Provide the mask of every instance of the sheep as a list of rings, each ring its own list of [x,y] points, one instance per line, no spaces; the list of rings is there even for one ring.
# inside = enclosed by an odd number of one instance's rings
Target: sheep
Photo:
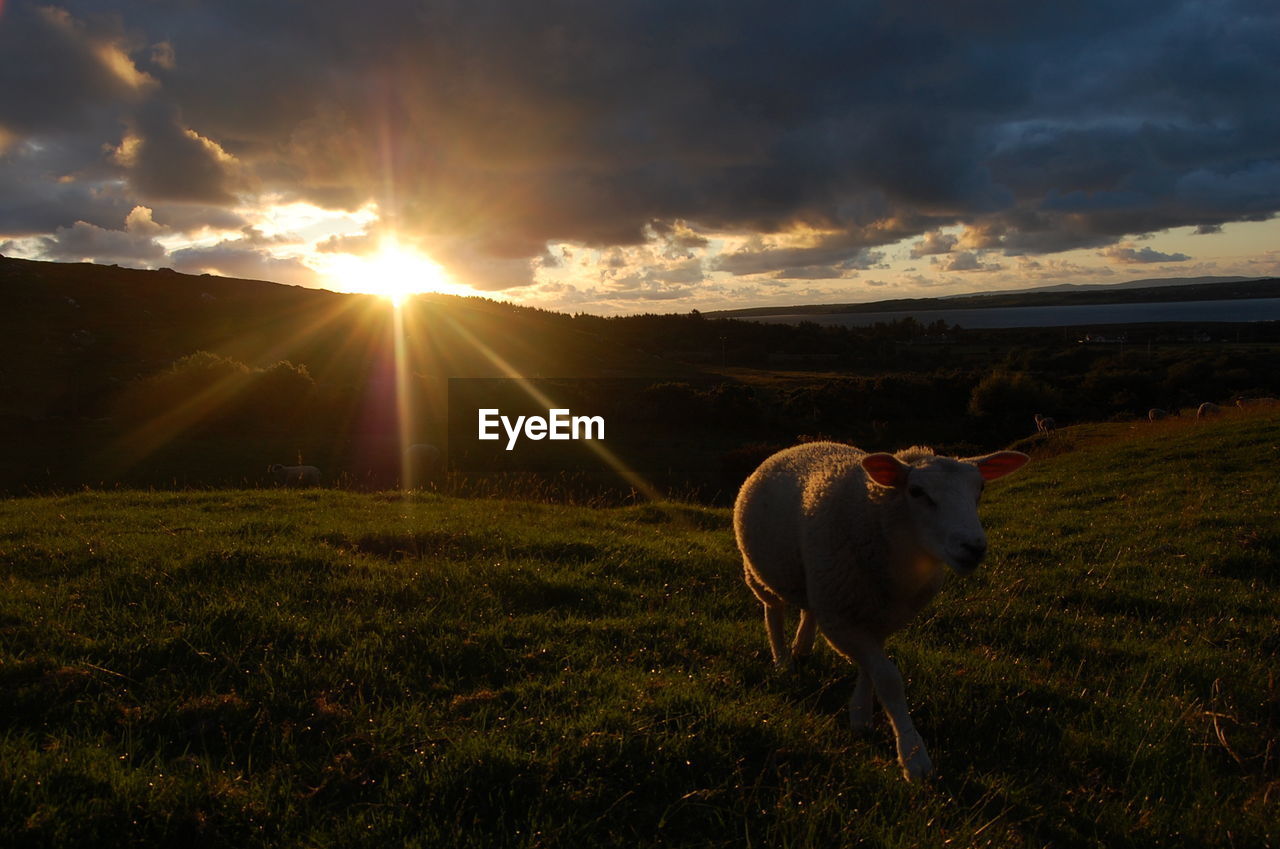
[[[420,486],[431,479],[441,467],[441,452],[434,444],[418,443],[409,446],[405,452],[403,472],[404,472],[404,485],[408,488]]]
[[[1272,397],[1259,397],[1255,398],[1238,398],[1236,401],[1236,406],[1243,409],[1248,408],[1268,408],[1280,405],[1280,400]]]
[[[1003,451],[967,459],[946,458],[918,445],[895,454],[867,453],[846,444],[814,442],[790,448],[769,457],[742,486],[734,507],[734,531],[744,562],[745,582],[762,604],[774,666],[784,669],[811,652],[817,628],[837,652],[856,663],[861,670],[849,707],[851,724],[859,731],[871,725],[874,694],[884,706],[895,732],[898,759],[906,780],[917,781],[933,769],[926,748],[909,715],[901,675],[882,649],[886,638],[910,621],[939,592],[948,565],[960,576],[973,572],[988,548],[976,507],[985,482],[1011,473],[1030,460],[1021,452]],[[784,614],[791,605],[800,609],[799,627],[788,651],[783,630]]]
[[[1166,410],[1158,408],[1152,408],[1148,410],[1147,417],[1149,422],[1154,422],[1169,418],[1171,414]]]
[[[1204,419],[1221,414],[1222,409],[1218,404],[1211,402],[1204,402],[1197,408],[1196,419]]]
[[[276,484],[287,486],[320,486],[320,471],[316,466],[306,465],[285,466],[281,464],[274,464],[268,467],[268,473]]]
[[[1034,419],[1038,433],[1047,433],[1056,428],[1056,421],[1051,417],[1046,417],[1036,412]]]

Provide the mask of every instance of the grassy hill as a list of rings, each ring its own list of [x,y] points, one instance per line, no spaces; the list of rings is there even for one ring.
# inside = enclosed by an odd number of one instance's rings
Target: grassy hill
[[[990,489],[984,509],[993,555],[976,576],[949,584],[932,609],[890,643],[939,773],[924,787],[901,782],[884,725],[864,740],[848,732],[844,707],[853,686],[852,668],[825,649],[797,674],[771,673],[758,607],[742,584],[726,511],[674,504],[607,509],[331,491],[103,492],[0,501],[0,845],[11,846],[892,846],[1276,846],[1280,810],[1280,646],[1275,617],[1280,605],[1280,415],[1264,411],[1212,421],[1079,426],[1051,435],[1034,464]]]

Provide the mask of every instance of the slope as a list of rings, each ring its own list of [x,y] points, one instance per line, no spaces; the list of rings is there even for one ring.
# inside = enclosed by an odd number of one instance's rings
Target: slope
[[[984,509],[993,557],[974,577],[949,584],[932,610],[891,643],[939,774],[923,788],[901,783],[884,728],[864,740],[848,734],[843,707],[854,683],[849,665],[823,650],[797,674],[771,674],[757,606],[743,586],[725,512],[672,504],[606,509],[340,492],[92,493],[0,503],[0,800],[0,841],[7,845],[112,846],[187,843],[203,846],[1026,846],[1273,846],[1280,809],[1276,611],[1280,600],[1280,501],[1275,474],[1280,415],[1266,410],[1203,423],[1084,426],[1054,434],[1031,466],[990,489]]]

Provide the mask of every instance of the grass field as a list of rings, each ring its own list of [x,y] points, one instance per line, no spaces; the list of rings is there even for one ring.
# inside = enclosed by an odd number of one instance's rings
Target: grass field
[[[0,502],[0,845],[109,847],[688,846],[1277,846],[1280,820],[1280,417],[1267,413],[1212,421],[1082,426],[1052,434],[1033,465],[989,489],[984,511],[993,554],[976,576],[949,584],[932,609],[890,643],[938,773],[922,787],[902,782],[883,720],[868,738],[851,735],[843,708],[853,686],[853,669],[825,648],[798,673],[771,673],[759,608],[742,584],[726,511],[671,504],[608,509],[329,491],[92,492]]]

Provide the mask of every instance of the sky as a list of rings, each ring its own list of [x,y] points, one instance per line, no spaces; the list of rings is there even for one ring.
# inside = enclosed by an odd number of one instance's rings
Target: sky
[[[1280,276],[1280,7],[1274,0],[1203,2],[805,2],[391,0],[362,4],[329,0],[207,0],[44,3],[0,0],[0,254],[218,274],[345,290],[419,288],[490,297],[560,310],[612,314],[917,297],[1047,285],[1209,275]]]

